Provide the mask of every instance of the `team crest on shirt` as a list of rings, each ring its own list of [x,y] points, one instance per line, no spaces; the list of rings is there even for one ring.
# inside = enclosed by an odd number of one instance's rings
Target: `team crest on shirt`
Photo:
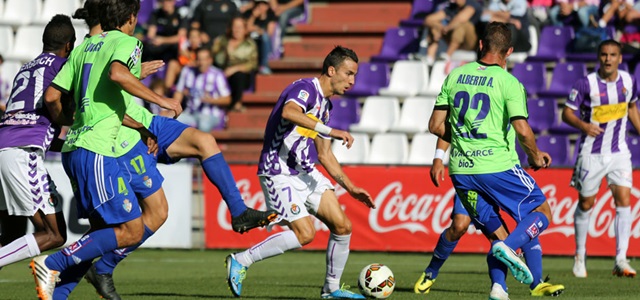
[[[123,202],[123,208],[126,212],[130,213],[132,209],[132,203],[127,199],[126,198]]]
[[[295,204],[292,204],[291,209],[290,209],[292,214],[294,215],[298,215],[299,214],[301,210],[299,206]]]
[[[100,38],[105,38],[108,34],[108,32],[104,32],[100,33]]]
[[[576,89],[572,89],[569,96],[570,101],[575,101],[576,98],[578,94],[578,91]]]
[[[477,69],[478,71],[482,71],[486,70],[486,66],[481,65],[480,66],[479,65]]]
[[[147,176],[144,176],[143,181],[144,185],[148,188],[151,188],[152,186],[152,179]]]
[[[300,90],[299,95],[298,93],[298,98],[304,101],[308,101],[307,100],[309,96],[309,93],[305,90]]]
[[[137,63],[141,56],[142,52],[143,51],[139,48],[141,47],[136,46],[134,50],[132,52],[130,56],[130,57],[132,60],[134,65],[137,64]]]

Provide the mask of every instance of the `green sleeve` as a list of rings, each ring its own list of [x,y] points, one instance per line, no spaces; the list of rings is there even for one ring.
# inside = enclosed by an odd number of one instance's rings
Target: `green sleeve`
[[[449,103],[449,80],[450,76],[446,76],[444,83],[442,85],[441,90],[436,99],[435,107],[442,107],[446,106],[448,109]]]
[[[505,86],[504,88],[504,92],[506,104],[506,108],[509,119],[518,118],[528,118],[527,101],[526,91],[523,85],[518,81],[514,77],[513,83]],[[518,86],[518,88],[509,88],[512,86]]]
[[[72,90],[72,86],[75,72],[74,63],[70,60],[65,63],[61,69],[57,74],[52,82],[52,86],[65,94],[67,94]]]
[[[142,52],[143,47],[141,42],[137,39],[133,37],[127,37],[119,40],[114,52],[111,58],[110,63],[117,61],[122,63],[129,68],[133,74],[137,77],[139,77],[140,73],[141,58]]]

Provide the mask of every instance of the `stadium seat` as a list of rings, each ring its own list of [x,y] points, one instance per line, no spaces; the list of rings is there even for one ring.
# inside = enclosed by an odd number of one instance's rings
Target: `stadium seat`
[[[22,65],[19,62],[15,61],[4,61],[4,62],[0,67],[0,71],[1,81],[4,82],[9,82],[11,86],[11,84],[13,80],[19,71]]]
[[[59,14],[63,14],[69,16],[71,16],[79,6],[79,2],[76,0],[44,0],[41,13],[37,17],[33,22],[33,24],[46,25],[51,19],[54,15]]]
[[[632,157],[631,158],[633,167],[636,168],[640,167],[640,136],[634,135],[627,135],[627,144],[629,149],[630,149]]]
[[[568,136],[564,135],[540,135],[537,140],[537,145],[541,150],[549,153],[552,158],[552,166],[570,166],[574,163],[571,160],[572,157],[570,153],[570,142]]]
[[[408,164],[425,165],[431,165],[435,154],[436,146],[438,138],[436,135],[429,133],[420,133],[413,136],[410,147],[409,156],[407,162]],[[448,151],[444,158],[444,164],[448,163],[449,159]]]
[[[582,132],[578,129],[569,125],[562,120],[562,112],[563,108],[560,108],[557,114],[557,116],[556,120],[553,125],[549,128],[548,132],[552,134],[562,134],[566,135],[571,134],[577,134]],[[574,111],[574,113],[579,119],[580,117],[580,112],[578,111]]]
[[[409,148],[407,135],[399,133],[381,133],[374,136],[372,142],[368,160],[367,161],[368,164],[404,164],[408,157],[408,150]]]
[[[416,28],[408,28],[400,27],[398,28],[390,28],[386,30],[383,41],[382,48],[379,54],[371,57],[370,61],[375,62],[384,62],[391,63],[400,60],[407,59],[409,54],[418,52],[419,48],[420,36]]]
[[[527,57],[536,55],[538,46],[538,36],[536,27],[532,25],[528,26],[529,36],[529,42],[531,46],[530,50],[527,52],[515,52],[510,55],[507,59],[509,62],[518,63],[524,62],[527,58]]]
[[[361,116],[359,123],[350,126],[350,131],[357,132],[362,132],[371,134],[378,133],[382,133],[388,131],[391,126],[393,126],[399,117],[399,102],[397,98],[393,97],[371,96],[366,99],[363,106]]]
[[[447,63],[443,61],[436,61],[431,68],[431,72],[429,77],[428,86],[426,90],[420,95],[436,96],[440,93],[441,87],[444,82],[446,75],[445,68]]]
[[[538,92],[546,89],[546,69],[544,63],[540,62],[526,62],[520,63],[514,65],[510,73],[517,78],[525,87],[528,95],[536,95]]]
[[[342,130],[349,131],[349,126],[358,122],[360,113],[360,105],[357,99],[347,98],[339,98],[331,100],[333,106],[331,112],[331,117],[328,123],[328,126]]]
[[[5,4],[3,15],[0,19],[0,24],[16,26],[25,25],[29,24],[35,19],[39,16],[41,10],[42,2],[41,0],[7,0]]]
[[[384,87],[379,90],[379,94],[385,96],[408,97],[417,95],[426,85],[428,81],[428,76],[426,64],[425,64],[420,61],[412,61],[402,60],[395,63],[391,72],[391,79],[388,87]]]
[[[528,122],[534,133],[540,133],[547,130],[553,126],[556,122],[557,118],[557,103],[555,99],[532,99],[527,101],[529,116]]]
[[[409,97],[403,102],[400,115],[398,122],[390,128],[390,132],[397,132],[409,134],[413,134],[422,133],[427,131],[430,117],[434,107],[435,102],[435,98],[419,97]]]
[[[352,146],[349,150],[343,145],[341,140],[334,140],[332,143],[332,151],[337,160],[342,164],[359,164],[365,162],[369,155],[370,147],[370,143],[368,135],[364,133],[352,133],[354,140]]]
[[[554,68],[549,89],[538,92],[539,96],[543,97],[564,98],[568,97],[572,87],[576,81],[586,76],[587,74],[587,69],[584,63],[577,62],[569,62],[565,63],[558,63]]]
[[[568,52],[566,58],[567,61],[576,61],[588,63],[590,62],[597,61],[598,59],[597,53],[593,52],[576,53]],[[607,37],[611,39],[615,39],[616,34],[616,30],[614,26],[608,26],[606,27]]]
[[[409,18],[400,21],[400,25],[404,27],[417,27],[415,28],[423,27],[424,23],[425,17],[436,9],[437,3],[442,2],[438,0],[414,0],[412,5],[412,9]]]
[[[146,28],[148,22],[155,8],[155,4],[156,0],[140,0],[140,9],[138,13],[138,24],[144,26],[142,27]]]
[[[5,56],[5,59],[15,60],[25,62],[29,61],[37,57],[42,52],[42,35],[44,31],[44,27],[42,26],[28,25],[19,27],[15,37],[14,49]]]
[[[476,61],[478,59],[476,51],[464,50],[457,50],[455,51],[454,51],[451,57],[451,61],[466,62]]]
[[[542,29],[539,40],[539,44],[537,52],[535,56],[529,56],[526,61],[558,61],[566,57],[567,48],[574,37],[574,31],[572,27],[568,27],[547,26]]]
[[[356,76],[355,85],[344,94],[348,96],[363,97],[377,95],[380,88],[388,86],[390,74],[389,66],[386,63],[364,62],[359,64],[359,71]]]
[[[12,50],[14,41],[14,37],[12,28],[9,26],[4,25],[0,25],[0,54],[4,54],[8,53]]]

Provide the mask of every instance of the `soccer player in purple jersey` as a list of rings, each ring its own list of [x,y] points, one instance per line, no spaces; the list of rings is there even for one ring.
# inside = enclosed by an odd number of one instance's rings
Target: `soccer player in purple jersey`
[[[316,146],[319,161],[334,180],[343,187],[351,196],[369,207],[374,208],[371,197],[367,191],[354,185],[343,172],[331,149],[331,138],[339,139],[350,149],[354,138],[347,132],[331,128],[325,125],[329,121],[332,104],[328,98],[334,95],[341,95],[354,84],[358,58],[352,50],[337,45],[325,58],[321,75],[317,78],[306,78],[295,81],[282,92],[270,116],[266,127],[264,144],[259,163],[258,176],[269,208],[277,210],[281,216],[277,221],[291,229],[273,235],[245,251],[229,255],[226,259],[229,287],[236,298],[240,296],[247,269],[254,263],[306,245],[314,239],[315,229],[311,215],[317,216],[331,231],[327,249],[326,277],[321,292],[321,298],[346,299],[365,299],[361,295],[340,287],[340,279],[348,258],[351,233],[351,223],[339,205],[331,183],[310,161],[309,148]]]
[[[562,118],[564,122],[582,131],[577,159],[571,184],[579,192],[579,201],[574,214],[574,221],[576,245],[576,253],[573,272],[576,277],[584,278],[588,275],[585,267],[586,249],[586,242],[592,208],[603,178],[606,177],[616,205],[615,230],[616,240],[616,259],[612,273],[618,276],[634,277],[637,273],[629,264],[626,258],[630,235],[632,219],[630,205],[630,193],[632,185],[632,176],[631,155],[626,142],[628,119],[636,129],[640,131],[640,117],[637,106],[637,80],[627,72],[617,68],[622,61],[621,45],[613,40],[605,40],[598,46],[599,67],[597,71],[589,74],[575,83],[563,110]],[[580,110],[581,118],[574,114],[575,110]]]
[[[43,91],[48,87],[67,59],[75,43],[75,32],[69,17],[62,15],[55,15],[45,27],[43,35],[43,51],[38,57],[22,66],[14,81],[11,95],[7,104],[7,110],[0,120],[0,210],[3,216],[2,228],[3,246],[0,250],[0,267],[37,255],[44,251],[61,246],[66,242],[66,226],[62,212],[61,200],[55,189],[55,185],[49,176],[44,164],[45,153],[58,133],[60,128],[52,123],[48,112],[43,103]],[[15,225],[5,221],[5,216],[28,217],[35,227],[35,233],[19,237],[11,234]]]

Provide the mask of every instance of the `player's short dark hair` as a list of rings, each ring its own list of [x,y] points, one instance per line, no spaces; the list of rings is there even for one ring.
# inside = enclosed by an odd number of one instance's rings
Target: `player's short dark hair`
[[[338,45],[334,47],[334,49],[326,56],[324,60],[321,74],[327,74],[329,67],[333,66],[335,69],[347,59],[350,59],[357,63],[358,62],[358,58],[355,52],[349,48],[343,47]]]
[[[481,54],[483,55],[490,52],[497,53],[503,55],[505,55],[512,46],[512,37],[510,29],[506,23],[498,22],[492,22],[487,25],[482,41],[483,48]]]
[[[200,48],[196,49],[196,54],[200,52],[206,52],[208,53],[210,57],[214,57],[213,56],[211,49],[207,47],[198,47]]]
[[[56,51],[64,48],[66,44],[70,42],[73,43],[75,42],[75,31],[70,19],[71,18],[65,15],[59,14],[53,17],[48,23],[45,27],[42,38],[43,46],[43,51]]]
[[[114,30],[126,24],[131,15],[137,15],[140,8],[140,0],[99,0],[99,20],[103,30],[106,31]]]
[[[99,15],[100,14],[99,7],[99,0],[86,0],[83,7],[76,10],[72,17],[75,19],[80,19],[84,20],[88,27],[91,28],[96,26],[100,24]]]
[[[604,46],[613,46],[617,47],[620,53],[622,52],[622,45],[618,42],[612,39],[608,39],[603,41],[598,45],[597,53],[600,54]]]

